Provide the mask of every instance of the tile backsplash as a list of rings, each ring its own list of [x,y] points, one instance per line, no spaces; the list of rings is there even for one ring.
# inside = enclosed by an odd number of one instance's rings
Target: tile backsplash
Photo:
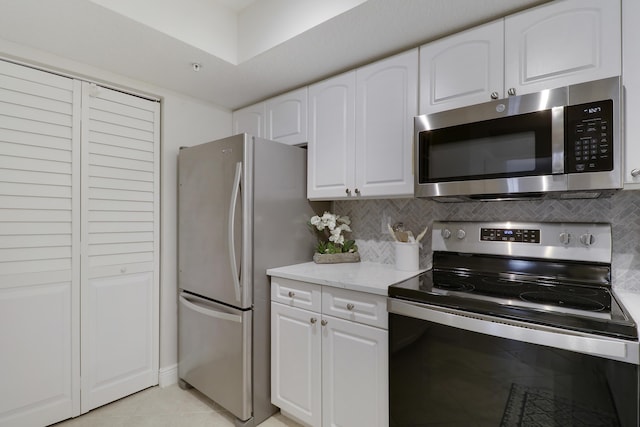
[[[429,267],[431,260],[431,225],[434,220],[513,221],[554,222],[604,222],[612,224],[613,241],[612,281],[614,288],[640,290],[640,191],[621,191],[608,198],[599,199],[486,202],[440,203],[425,199],[400,199],[345,201],[335,201],[332,210],[337,214],[351,216],[353,233],[349,236],[357,241],[362,260],[394,264],[394,250],[391,238],[387,230],[387,223],[403,222],[406,228],[417,235],[426,225],[430,227],[423,241],[423,247],[420,253],[420,267]]]

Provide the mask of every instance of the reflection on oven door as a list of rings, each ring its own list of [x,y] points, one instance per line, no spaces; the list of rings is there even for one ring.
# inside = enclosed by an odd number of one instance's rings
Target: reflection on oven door
[[[638,426],[638,366],[634,364],[468,331],[436,323],[390,313],[389,318],[390,339],[390,427],[427,426],[469,427],[474,426],[611,426],[634,427]]]

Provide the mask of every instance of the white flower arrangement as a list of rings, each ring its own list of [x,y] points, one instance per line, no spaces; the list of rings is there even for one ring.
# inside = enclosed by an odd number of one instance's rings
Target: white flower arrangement
[[[348,216],[341,216],[328,212],[324,212],[323,216],[314,216],[310,219],[309,224],[317,233],[319,237],[316,252],[323,254],[327,254],[350,252],[357,252],[357,247],[354,240],[346,240],[343,233],[351,232],[350,224],[351,222]]]

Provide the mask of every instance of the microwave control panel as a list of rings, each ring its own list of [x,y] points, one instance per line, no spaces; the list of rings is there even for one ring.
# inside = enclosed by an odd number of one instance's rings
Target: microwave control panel
[[[613,167],[613,134],[612,130],[613,120],[613,100],[604,100],[590,103],[569,106],[565,108],[566,118],[565,125],[566,139],[565,154],[566,158],[565,173],[612,171]]]

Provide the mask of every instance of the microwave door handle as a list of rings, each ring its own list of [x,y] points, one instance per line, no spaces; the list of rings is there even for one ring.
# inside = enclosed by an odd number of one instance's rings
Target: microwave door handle
[[[228,230],[228,244],[230,264],[235,292],[236,300],[240,302],[241,294],[238,264],[236,257],[235,242],[235,215],[241,184],[242,162],[237,162],[236,164],[235,175],[233,183],[233,188],[229,207]]]
[[[552,132],[551,136],[552,154],[552,161],[551,170],[552,174],[563,174],[565,171],[565,148],[564,107],[561,106],[552,108],[551,115],[551,126]]]

